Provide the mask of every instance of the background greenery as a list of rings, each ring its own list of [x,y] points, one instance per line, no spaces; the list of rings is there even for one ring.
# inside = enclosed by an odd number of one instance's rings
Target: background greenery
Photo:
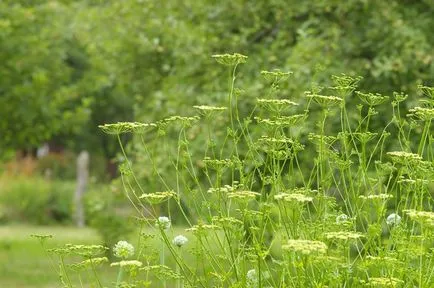
[[[223,85],[227,75],[224,69],[217,69],[209,55],[236,51],[250,57],[249,65],[244,66],[240,78],[248,99],[254,99],[264,93],[264,86],[255,80],[261,70],[281,69],[294,71],[294,77],[282,84],[283,97],[297,98],[310,86],[314,75],[318,74],[317,82],[326,84],[331,75],[343,73],[364,76],[360,88],[374,92],[388,92],[399,90],[414,95],[417,84],[431,85],[434,71],[433,1],[363,1],[359,0],[339,1],[288,1],[284,0],[262,1],[144,1],[136,0],[114,1],[6,1],[0,2],[0,115],[8,115],[0,119],[1,145],[3,153],[6,149],[31,148],[51,139],[77,150],[85,148],[102,154],[106,157],[114,157],[118,150],[115,142],[101,135],[97,128],[98,124],[117,121],[148,120],[181,113],[194,104],[211,104],[221,102],[225,95]],[[315,73],[321,67],[321,73]]]

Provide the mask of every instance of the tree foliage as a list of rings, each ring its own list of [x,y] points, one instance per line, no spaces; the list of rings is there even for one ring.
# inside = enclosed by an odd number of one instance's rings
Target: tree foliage
[[[226,97],[221,85],[228,73],[216,67],[209,55],[228,52],[241,52],[254,60],[242,70],[242,86],[246,89],[245,97],[254,99],[264,93],[264,85],[255,81],[261,70],[279,69],[294,72],[294,77],[282,84],[283,97],[298,98],[314,81],[318,85],[329,85],[330,75],[343,73],[364,76],[360,89],[379,92],[399,90],[412,94],[418,84],[433,85],[431,76],[434,72],[433,45],[434,7],[431,1],[370,1],[352,0],[343,2],[334,0],[310,1],[277,0],[267,1],[144,1],[136,0],[114,1],[1,1],[0,6],[0,126],[1,135],[0,147],[27,148],[53,138],[77,146],[103,151],[108,156],[114,156],[115,146],[100,137],[94,128],[99,124],[124,120],[152,120],[166,115],[182,113],[193,104],[218,104]],[[319,68],[323,72],[314,77]]]

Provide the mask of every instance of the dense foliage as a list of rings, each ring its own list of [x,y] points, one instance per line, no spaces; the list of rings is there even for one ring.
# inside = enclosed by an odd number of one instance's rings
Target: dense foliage
[[[320,67],[323,71],[315,81],[321,83],[331,75],[343,72],[364,76],[361,88],[376,92],[399,90],[412,94],[417,84],[431,85],[434,69],[432,49],[434,43],[432,14],[434,8],[431,1],[298,1],[275,0],[271,1],[141,1],[137,0],[114,1],[1,1],[0,6],[0,116],[0,129],[1,133],[0,148],[29,148],[53,138],[58,142],[74,147],[100,151],[108,158],[116,154],[115,142],[102,138],[95,128],[98,124],[115,121],[152,120],[168,114],[176,114],[193,104],[220,103],[223,96],[220,84],[227,74],[223,70],[215,69],[208,55],[230,51],[241,52],[256,60],[242,72],[247,96],[253,99],[264,93],[264,86],[254,80],[259,70],[279,68],[296,72],[290,82],[280,83],[286,88],[283,97],[297,95],[308,88],[315,73]]]

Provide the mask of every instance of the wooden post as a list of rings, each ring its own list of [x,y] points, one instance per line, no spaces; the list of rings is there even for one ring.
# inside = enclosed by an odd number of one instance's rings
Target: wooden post
[[[87,187],[89,175],[89,153],[86,151],[81,151],[77,159],[77,185],[74,197],[75,213],[75,219],[77,227],[84,227],[85,223],[85,218],[83,201],[83,197]]]

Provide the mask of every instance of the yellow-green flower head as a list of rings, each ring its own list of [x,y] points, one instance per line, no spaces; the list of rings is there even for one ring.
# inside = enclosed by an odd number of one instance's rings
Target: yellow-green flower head
[[[154,123],[150,123],[130,122],[116,122],[118,123],[113,123],[101,125],[98,126],[102,131],[108,134],[112,134],[116,135],[126,133],[142,133],[146,132],[148,128],[154,128],[158,126]]]
[[[262,118],[258,117],[254,117],[254,118],[257,122],[257,123],[266,125],[272,127],[281,127],[292,126],[306,119],[306,115],[304,114],[298,114],[294,115],[288,116],[283,116],[277,117],[273,119]]]
[[[299,104],[289,100],[290,99],[271,99],[257,98],[257,103],[262,106],[272,105],[279,106],[298,106]]]
[[[275,82],[279,82],[286,79],[291,75],[294,73],[290,71],[286,72],[281,71],[277,69],[276,69],[272,71],[264,71],[266,70],[261,71],[261,74],[266,80]]]
[[[360,238],[363,237],[363,234],[355,232],[343,231],[340,231],[336,232],[331,232],[325,233],[325,237],[328,239],[341,240],[347,241],[348,240],[355,240]]]
[[[244,55],[237,53],[233,53],[235,54],[220,54],[212,55],[212,59],[213,58],[220,64],[227,66],[234,66],[246,62],[248,57]]]
[[[67,265],[72,269],[76,271],[84,270],[88,268],[93,266],[93,267],[101,265],[109,261],[107,257],[96,257],[98,258],[93,258],[87,259],[78,263],[71,264]]]
[[[173,244],[179,247],[181,247],[188,243],[188,238],[186,238],[186,237],[182,235],[179,235],[175,237],[172,242],[173,242]]]
[[[188,228],[184,231],[196,233],[202,233],[207,231],[208,230],[215,230],[220,229],[220,227],[216,225],[212,224],[197,224],[199,225],[195,225],[190,228]]]
[[[415,107],[414,108],[409,110],[410,113],[407,116],[413,117],[418,120],[429,121],[433,120],[434,118],[434,108]]]
[[[173,191],[162,191],[164,192],[159,192],[143,194],[138,198],[143,199],[145,200],[151,204],[158,204],[163,202],[169,200],[169,199],[177,196],[175,192]]]
[[[430,226],[434,227],[434,212],[424,211],[420,211],[409,209],[411,210],[404,210],[404,214],[405,213],[413,220],[418,222],[422,224],[426,224]]]
[[[324,107],[337,106],[343,103],[343,99],[339,97],[333,96],[328,96],[315,94],[308,92],[306,94],[307,97],[312,99],[315,102],[319,104]]]
[[[391,158],[393,162],[402,163],[418,161],[422,160],[422,157],[417,154],[413,153],[406,152],[402,151],[394,151],[392,152],[387,152],[386,154]]]
[[[369,93],[363,93],[359,91],[354,92],[358,95],[361,100],[370,106],[376,106],[381,104],[387,101],[390,98],[387,96],[382,96],[381,94],[375,93],[377,94]]]
[[[397,278],[391,277],[371,277],[365,285],[365,286],[374,287],[398,287],[398,285],[400,285],[404,283],[405,282]]]
[[[132,267],[141,267],[143,265],[142,262],[135,260],[123,260],[125,261],[115,262],[110,264],[110,266],[118,266],[123,267],[127,266]]]
[[[282,200],[288,202],[298,202],[302,203],[307,202],[312,202],[313,200],[313,198],[300,193],[290,193],[292,194],[284,193],[280,193],[276,195],[273,197],[277,200]]]
[[[360,199],[367,200],[386,200],[390,198],[393,198],[393,195],[389,194],[384,194],[384,193],[382,194],[377,194],[365,196],[363,195],[359,196]]]
[[[29,236],[40,240],[44,240],[48,239],[53,238],[53,235],[49,234],[32,234]]]
[[[303,255],[307,255],[316,253],[320,254],[324,254],[326,253],[328,248],[326,244],[324,242],[312,240],[293,239],[289,239],[286,244],[282,245],[282,249],[285,250],[302,253]]]
[[[227,194],[228,196],[228,198],[242,200],[246,200],[255,199],[258,195],[259,197],[260,193],[252,191],[234,191],[236,192],[231,192]]]
[[[114,246],[113,251],[115,256],[119,258],[126,259],[134,254],[134,249],[133,245],[132,245],[126,241],[120,241]]]

